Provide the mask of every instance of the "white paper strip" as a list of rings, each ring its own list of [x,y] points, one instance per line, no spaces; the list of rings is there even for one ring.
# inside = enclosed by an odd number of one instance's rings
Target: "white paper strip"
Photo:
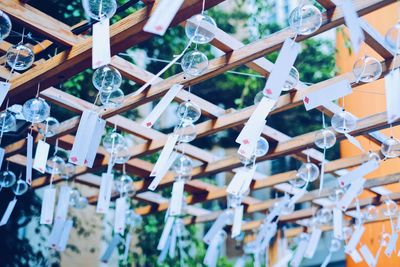
[[[56,212],[56,216],[55,216],[57,220],[65,220],[67,219],[68,207],[69,209],[70,194],[71,188],[68,186],[64,185],[62,186],[61,186],[58,200],[57,205]]]
[[[27,152],[26,171],[26,181],[30,186],[32,182],[32,176],[33,154],[33,139],[32,135],[28,133],[27,138]]]
[[[114,232],[122,234],[124,232],[125,228],[125,220],[127,207],[127,203],[125,197],[121,197],[116,200],[115,220],[114,221]]]
[[[87,152],[85,160],[85,165],[90,168],[92,168],[94,163],[101,140],[102,137],[105,129],[106,121],[98,117],[97,116],[95,125],[90,140],[90,144],[88,149]]]
[[[351,135],[347,133],[344,133],[344,134],[348,141],[359,149],[363,152],[365,152],[365,151],[361,144],[356,138]]]
[[[243,141],[238,150],[238,154],[248,159],[251,159],[254,155],[257,145],[257,143],[261,135],[266,123],[266,120],[258,124],[253,126],[258,128],[252,130],[247,137],[249,138],[244,139],[248,141]]]
[[[17,199],[15,198],[11,201],[10,201],[4,213],[0,222],[0,226],[2,226],[8,223],[8,221],[17,202]]]
[[[203,240],[206,244],[210,245],[211,241],[212,241],[216,234],[224,228],[226,224],[229,219],[228,214],[227,212],[222,212],[224,213],[221,213],[208,231],[203,238]]]
[[[177,232],[175,228],[173,228],[171,232],[170,238],[169,249],[169,253],[168,253],[170,258],[174,258],[175,256],[176,247],[177,237]]]
[[[148,188],[149,190],[153,191],[157,188],[163,177],[165,177],[165,176],[172,165],[176,159],[178,155],[177,153],[172,153],[166,164],[161,167],[157,172],[156,176],[154,178]]]
[[[234,208],[234,213],[232,229],[231,234],[231,238],[235,238],[235,237],[240,235],[241,231],[242,222],[243,214],[243,209],[244,209],[243,205],[241,205],[239,206]]]
[[[113,252],[115,249],[119,244],[122,241],[120,236],[119,234],[115,234],[109,244],[106,250],[102,256],[100,260],[104,263],[108,263],[111,257]]]
[[[375,160],[369,160],[368,162],[364,163],[360,166],[359,167],[352,170],[338,178],[339,186],[344,187],[348,185],[355,180],[362,177],[375,170],[379,168],[379,163]]]
[[[350,256],[355,263],[359,263],[363,261],[362,257],[361,256],[357,250],[355,249],[351,251],[348,255],[350,255]]]
[[[238,170],[232,179],[228,186],[226,190],[227,193],[232,194],[237,196],[246,191],[249,187],[252,179],[253,179],[256,167],[256,165],[251,168],[242,168]]]
[[[146,24],[143,29],[144,31],[160,35],[164,35],[183,2],[185,0],[163,0],[158,2],[158,4],[155,10],[151,15],[151,16]]]
[[[215,235],[212,241],[207,249],[205,257],[203,262],[206,266],[211,267],[216,267],[216,266],[218,259],[218,254],[219,247],[222,241],[221,236],[222,235],[219,234]]]
[[[45,142],[41,140],[39,140],[36,150],[33,167],[35,169],[42,173],[45,173],[45,169],[49,151],[50,147],[50,145]]]
[[[298,245],[292,260],[290,263],[292,267],[299,267],[301,263],[302,259],[303,261],[304,254],[307,248],[307,240],[301,240]]]
[[[296,204],[304,195],[306,191],[305,188],[299,191],[294,195],[290,198],[289,205],[290,206],[292,206]]]
[[[56,248],[61,236],[63,229],[65,221],[61,220],[55,220],[53,226],[52,230],[48,238],[48,240],[47,244],[49,247]]]
[[[334,208],[333,211],[333,234],[334,238],[341,240],[343,239],[343,216],[342,211],[338,208]]]
[[[311,259],[312,258],[313,258],[317,248],[319,242],[322,234],[322,230],[319,228],[314,227],[311,234],[306,251],[305,250],[304,257]]]
[[[52,224],[53,220],[54,211],[56,195],[56,189],[54,188],[46,188],[44,191],[42,202],[41,211],[40,224]]]
[[[73,221],[72,220],[69,220],[65,221],[61,235],[58,243],[56,248],[57,250],[62,252],[65,250],[69,237],[73,225]]]
[[[169,134],[168,137],[163,149],[160,154],[159,158],[154,166],[152,171],[150,175],[152,177],[156,176],[159,171],[163,171],[164,165],[167,164],[168,160],[170,157],[172,153],[178,138],[178,135],[174,134]]]
[[[348,207],[354,199],[362,189],[365,182],[365,179],[361,178],[359,178],[354,181],[351,184],[349,188],[345,193],[341,199],[339,200],[338,205],[342,210],[342,211],[346,211]]]
[[[113,181],[113,174],[102,173],[102,177],[101,182],[96,211],[98,213],[105,213],[108,211],[110,203],[112,189]]]
[[[167,254],[169,250],[168,247],[169,249],[170,238],[167,238],[166,244],[165,245],[163,249],[162,249],[160,254],[157,260],[157,263],[160,265],[165,261]]]
[[[285,255],[281,258],[279,258],[278,262],[273,265],[273,267],[287,267],[289,263],[293,256],[293,252],[289,250],[288,249],[285,253]]]
[[[124,250],[124,254],[123,259],[125,263],[128,259],[130,247],[131,242],[132,238],[132,236],[129,232],[126,236],[125,241]]]
[[[389,243],[386,248],[384,253],[385,253],[389,258],[392,254],[396,249],[396,245],[398,238],[398,233],[395,232],[391,235]]]
[[[0,146],[0,169],[3,163],[5,151],[3,147],[2,149]]]
[[[385,76],[385,87],[386,99],[387,113],[387,117],[388,123],[391,123],[395,121],[400,118],[400,106],[396,100],[400,98],[400,69],[398,68],[397,68]]]
[[[354,231],[349,241],[345,247],[345,253],[349,254],[350,253],[355,249],[361,238],[365,230],[365,227],[363,226],[356,226]]]
[[[95,69],[108,64],[111,63],[110,39],[109,19],[102,19],[101,21],[96,23],[93,25],[92,38],[92,68]]]
[[[360,249],[360,251],[364,259],[368,265],[370,267],[374,267],[376,266],[376,262],[375,258],[372,254],[368,247],[365,245],[363,245]]]
[[[166,222],[161,236],[157,247],[157,250],[163,250],[165,247],[167,243],[167,241],[174,223],[175,219],[174,217],[168,217],[167,221]]]
[[[7,82],[0,82],[0,106],[2,105],[6,97],[11,86],[11,84]]]
[[[356,12],[353,4],[351,0],[341,0],[341,4],[343,11],[346,25],[348,28],[350,33],[350,37],[353,50],[354,50],[354,54],[357,54],[359,50],[361,45],[364,41],[364,34],[360,25],[358,16]]]
[[[182,211],[183,198],[184,188],[184,184],[185,184],[184,180],[178,180],[173,183],[172,192],[171,198],[169,204],[169,214],[173,216],[180,215],[181,215]]]
[[[304,96],[303,99],[304,104],[307,111],[326,104],[349,94],[352,93],[352,89],[348,80],[341,80],[331,85],[318,90],[312,92]]]

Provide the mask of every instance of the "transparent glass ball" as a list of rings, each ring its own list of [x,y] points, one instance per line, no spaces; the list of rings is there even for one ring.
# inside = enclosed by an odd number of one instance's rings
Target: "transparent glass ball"
[[[398,54],[400,54],[400,22],[397,22],[395,25],[388,30],[385,36],[385,41],[388,46],[394,51]]]
[[[191,50],[193,51],[186,52],[181,61],[181,66],[184,73],[190,76],[198,76],[200,75],[207,69],[208,65],[208,60],[207,56],[203,53],[197,50]]]
[[[125,220],[126,224],[133,228],[139,227],[142,223],[143,220],[141,216],[137,214],[132,210],[128,210],[126,213],[126,218]]]
[[[116,132],[109,132],[111,133],[107,133],[103,138],[102,143],[107,152],[112,153],[116,153],[119,151],[123,150],[127,145],[125,138],[120,134]]]
[[[302,164],[298,171],[298,176],[302,179],[307,182],[312,182],[316,180],[319,176],[320,173],[317,165],[313,163],[308,162]]]
[[[86,197],[80,196],[74,206],[77,209],[83,209],[87,207],[89,203],[88,199]]]
[[[317,147],[323,149],[328,149],[334,146],[336,142],[336,137],[335,133],[328,129],[322,129],[316,133],[314,142]]]
[[[331,210],[326,208],[322,208],[318,210],[316,215],[317,221],[320,225],[324,225],[329,223],[332,219],[333,215]]]
[[[257,145],[255,151],[255,157],[261,157],[267,154],[267,153],[269,149],[269,144],[267,140],[265,138],[261,137],[260,137],[257,142]]]
[[[203,14],[198,14],[193,16],[186,22],[185,29],[186,36],[194,43],[199,44],[203,44],[208,43],[215,37],[214,32],[217,26],[214,20],[210,16]]]
[[[121,89],[117,89],[109,93],[101,92],[100,95],[100,101],[105,108],[116,108],[120,107],[123,103],[125,97],[124,93]]]
[[[96,69],[96,70],[93,74],[92,78],[92,82],[95,88],[101,92],[103,92],[107,94],[117,89],[121,86],[122,82],[122,77],[119,71],[115,68],[111,66],[106,65]]]
[[[382,214],[387,217],[392,216],[394,216],[397,212],[398,208],[397,203],[390,199],[386,199],[388,200],[385,200],[384,205],[382,207]]]
[[[357,119],[350,113],[344,110],[342,111],[334,114],[331,120],[331,124],[333,129],[337,132],[340,133],[348,133],[356,129],[357,125]]]
[[[364,212],[364,217],[366,220],[371,221],[377,219],[379,215],[379,212],[376,206],[372,205],[368,205],[365,209]]]
[[[38,130],[40,134],[47,137],[51,137],[55,135],[59,126],[60,125],[58,120],[56,118],[52,117],[47,117],[44,122],[38,124]]]
[[[95,20],[100,20],[106,18],[111,18],[115,13],[117,9],[117,4],[116,0],[82,0],[82,4],[85,12],[88,16]]]
[[[128,175],[124,174],[118,178],[114,181],[115,187],[121,196],[127,196],[132,197],[136,192],[133,183],[133,179]]]
[[[293,186],[297,188],[301,188],[301,187],[305,186],[306,182],[306,181],[298,176],[297,176],[293,179],[289,180],[289,183]]]
[[[2,11],[0,9],[0,41],[1,41],[8,37],[10,33],[12,28],[12,24],[10,19],[8,15]]]
[[[65,164],[65,163],[64,159],[56,155],[47,160],[46,167],[46,172],[50,174],[60,174],[64,172]]]
[[[12,106],[8,107],[8,109],[7,110],[15,114],[22,114],[22,105],[18,104],[13,104]]]
[[[15,116],[11,113],[7,111],[2,111],[4,112],[0,112],[0,131],[7,132],[12,131],[16,126],[16,120]]]
[[[242,155],[238,154],[240,162],[244,165],[248,165],[253,163],[255,160],[255,155],[253,155],[249,158],[245,157]]]
[[[381,76],[382,72],[382,67],[380,61],[372,57],[366,56],[359,59],[354,63],[353,68],[353,72],[357,80],[366,83],[372,82],[376,80]]]
[[[374,160],[378,162],[381,160],[380,155],[378,153],[374,152],[371,152],[371,150],[368,154],[369,160]]]
[[[35,57],[35,56],[32,50],[28,47],[22,44],[16,44],[18,45],[14,45],[9,48],[6,55],[7,61],[8,66],[12,69],[16,70],[17,71],[21,71],[26,70],[31,67],[34,61]]]
[[[81,196],[79,190],[75,188],[71,189],[70,192],[69,205],[75,207],[79,201],[79,199]]]
[[[13,191],[15,195],[20,196],[18,195],[22,195],[28,191],[29,186],[24,180],[20,179],[12,186],[12,191]]]
[[[254,105],[258,105],[261,101],[264,96],[265,98],[263,91],[258,92],[255,96],[253,101],[254,103]]]
[[[184,155],[179,155],[174,162],[172,166],[173,171],[175,172],[177,176],[181,177],[183,179],[188,179],[192,176],[191,175],[193,168],[193,162],[188,156]]]
[[[67,179],[71,178],[75,174],[76,170],[76,165],[75,165],[71,163],[67,162],[66,164],[65,162],[64,168],[62,172],[60,175],[62,178]]]
[[[113,159],[115,164],[124,164],[129,161],[130,157],[132,156],[131,151],[127,148],[129,147],[123,147],[122,149],[118,150],[115,154]]]
[[[195,126],[191,123],[185,122],[180,126],[179,125],[174,129],[174,133],[178,135],[178,142],[187,143],[191,142],[192,141],[196,138],[197,134],[197,130]]]
[[[201,111],[200,107],[191,101],[185,101],[180,104],[177,110],[177,115],[178,117],[181,121],[194,123],[195,122],[199,119],[201,115]]]
[[[283,91],[289,91],[293,89],[298,84],[299,80],[300,79],[298,70],[294,67],[292,67],[289,73],[289,75],[286,81],[285,82],[283,89]]]
[[[4,171],[0,173],[0,188],[8,188],[14,185],[16,181],[16,177],[14,173],[10,171]]]
[[[319,29],[322,23],[322,15],[319,9],[312,5],[302,5],[297,7],[290,13],[289,20],[289,24],[292,30],[294,30],[297,34],[304,35],[308,35],[313,33]]]
[[[299,235],[299,241],[304,240],[309,240],[309,235],[303,232]]]
[[[33,123],[39,123],[45,120],[49,117],[50,113],[50,107],[44,99],[38,98],[34,98],[25,102],[23,106],[22,113],[26,121]]]
[[[338,240],[340,239],[333,238],[331,241],[330,250],[333,252],[338,252],[342,247],[342,241]]]
[[[391,138],[387,138],[382,144],[381,147],[381,151],[383,155],[387,158],[395,158],[399,156],[400,156],[400,141],[397,139],[393,137],[389,137]]]
[[[328,197],[332,202],[336,202],[340,200],[343,196],[344,194],[344,190],[339,188],[333,188],[333,189],[329,195]]]

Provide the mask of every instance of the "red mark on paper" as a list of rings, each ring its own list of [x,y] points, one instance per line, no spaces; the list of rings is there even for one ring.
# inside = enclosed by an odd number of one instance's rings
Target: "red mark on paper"
[[[78,157],[74,156],[72,158],[71,156],[71,161],[76,162],[77,162],[77,158]]]
[[[304,102],[308,104],[309,103],[309,99],[310,98],[306,97],[304,98]]]
[[[266,89],[265,92],[269,95],[273,94],[272,93],[272,90],[270,89]]]

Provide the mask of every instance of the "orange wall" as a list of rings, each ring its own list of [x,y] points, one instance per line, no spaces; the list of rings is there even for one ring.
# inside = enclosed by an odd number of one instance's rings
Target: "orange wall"
[[[365,117],[380,112],[386,111],[386,102],[384,92],[384,82],[382,78],[381,80],[355,88],[353,93],[344,100],[346,109],[355,115],[360,118]],[[372,56],[380,60],[383,59],[365,44],[357,55],[350,55],[348,50],[344,45],[343,35],[339,32],[337,34],[337,65],[339,73],[352,71],[352,67],[357,58],[367,55]],[[389,28],[395,24],[398,18],[398,2],[364,17],[383,37]],[[362,244],[367,244],[375,255],[379,245],[379,234],[382,230],[383,223],[377,223],[368,225],[361,241]],[[381,168],[367,177],[377,177],[392,173],[396,173],[400,172],[400,159],[393,159],[381,163]],[[387,267],[400,266],[400,257],[396,257],[397,252],[390,258],[386,257],[382,252],[377,265]],[[359,154],[361,152],[346,141],[341,142],[341,157],[347,157]],[[360,137],[358,139],[366,150],[379,150],[378,146],[370,142],[366,138]],[[354,267],[361,267],[368,266],[364,263],[356,264],[349,257],[347,260],[347,266]],[[387,188],[397,192],[400,191],[400,184],[389,186]],[[400,127],[393,128],[394,136],[400,138]],[[390,228],[390,224],[388,222],[384,225],[387,232]],[[390,136],[390,129],[382,131],[388,136]],[[361,197],[365,197],[372,194],[368,193],[364,193]],[[399,242],[396,248],[399,249]]]

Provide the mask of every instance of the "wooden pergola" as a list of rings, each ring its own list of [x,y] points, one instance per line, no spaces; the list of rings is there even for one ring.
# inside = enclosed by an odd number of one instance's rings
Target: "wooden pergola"
[[[182,72],[164,80],[160,78],[139,95],[131,94],[127,95],[121,107],[114,109],[104,109],[99,107],[97,111],[112,126],[116,125],[119,131],[129,133],[147,141],[129,148],[132,156],[126,164],[127,173],[143,178],[134,184],[138,193],[133,197],[148,204],[135,209],[138,214],[143,215],[166,210],[170,201],[155,192],[146,192],[150,181],[149,175],[153,167],[151,163],[139,158],[162,149],[167,139],[167,135],[156,130],[144,127],[139,123],[124,117],[122,113],[159,99],[175,84],[182,84],[185,88],[214,77],[239,66],[245,65],[267,78],[274,65],[264,56],[280,49],[285,39],[295,35],[289,27],[262,39],[246,45],[220,29],[216,30],[214,39],[211,44],[226,53],[210,61],[207,70],[198,77],[188,77]],[[74,136],[80,120],[80,114],[86,109],[92,108],[92,104],[59,89],[55,86],[90,67],[91,60],[92,38],[84,34],[76,34],[78,28],[86,27],[89,23],[85,20],[72,28],[29,5],[29,1],[1,0],[0,9],[9,15],[12,20],[46,38],[41,44],[34,47],[34,53],[41,53],[53,45],[64,48],[51,58],[37,60],[32,68],[21,74],[13,73],[9,95],[10,103],[21,103],[35,96],[40,82],[40,97],[54,104],[76,113],[76,116],[61,123],[56,135],[47,141],[53,144],[58,138],[60,147],[70,150],[74,141]],[[193,206],[193,204],[227,197],[226,187],[219,187],[197,179],[232,170],[243,166],[236,155],[218,159],[210,152],[189,144],[185,144],[177,149],[184,149],[185,154],[203,163],[192,171],[192,179],[184,186],[187,193],[188,214],[185,219],[187,224],[205,222],[215,220],[222,211],[211,211]],[[118,56],[118,54],[154,36],[142,30],[152,10],[159,1],[145,0],[145,7],[113,24],[110,29],[112,60],[111,65],[119,70],[125,79],[131,80],[140,85],[144,84],[153,78],[153,74]],[[174,100],[180,102],[190,99],[202,108],[202,115],[208,119],[196,125],[198,139],[231,128],[239,131],[254,111],[255,105],[239,110],[226,110],[182,89]],[[290,137],[279,131],[266,125],[261,133],[264,137],[276,143],[265,156],[256,159],[260,162],[290,155],[305,162],[308,156],[315,162],[321,162],[323,158],[322,153],[313,148],[315,131],[300,136]],[[314,85],[308,86],[300,82],[290,93],[280,96],[275,109],[271,113],[278,113],[302,105],[304,94],[319,90],[344,79],[348,80],[352,87],[360,86],[352,72],[342,74]],[[350,133],[353,136],[363,136],[380,145],[387,137],[378,131],[389,127],[385,112],[358,119],[357,129]],[[362,25],[366,38],[366,43],[384,59],[381,63],[383,70],[382,78],[393,67],[400,67],[398,62],[393,64],[393,51],[384,45],[382,36],[363,20]],[[99,147],[94,168],[78,167],[74,178],[76,182],[95,187],[100,187],[100,178],[92,173],[106,168],[109,157],[104,148]],[[310,36],[297,36],[298,42],[344,24],[344,15],[341,9],[336,7],[331,0],[317,0],[325,9],[321,28]],[[327,197],[330,189],[324,189],[319,196],[317,190],[306,193],[298,202],[312,202],[312,208],[297,210],[292,214],[281,217],[281,221],[295,221],[312,216],[321,204],[319,200]],[[296,171],[288,171],[252,181],[251,190],[271,187],[284,192],[284,187],[278,186],[296,177]],[[177,28],[193,15],[200,13],[202,6],[202,0],[186,0],[170,25]],[[400,174],[368,180],[364,189],[375,193],[375,197],[361,201],[361,206],[381,202],[381,197],[373,188],[399,182]],[[368,159],[368,154],[353,157],[343,158],[326,163],[325,172],[330,173],[360,165]],[[353,4],[360,17],[396,2],[395,0],[354,0]],[[26,158],[23,152],[26,146],[25,137],[5,147],[7,161],[24,166]],[[246,213],[266,212],[278,199],[263,201],[247,196],[243,201]],[[47,185],[51,178],[46,175],[33,180],[32,188],[36,189]],[[318,108],[329,116],[341,109],[338,105],[333,103]],[[160,188],[171,186],[174,180],[173,172],[169,172],[161,181]],[[250,230],[260,225],[261,221],[253,221],[242,224],[242,230]],[[0,79],[5,80],[10,74],[8,68],[0,67]],[[216,6],[224,0],[206,0],[206,9]],[[12,44],[2,41],[0,45],[0,54],[4,54]],[[394,200],[400,199],[399,192],[389,196]],[[89,198],[90,203],[96,203],[97,199],[96,195]],[[335,133],[339,141],[345,138],[343,134]],[[61,182],[61,178],[55,177],[54,182]],[[139,1],[129,1],[133,4]],[[399,120],[392,125],[399,124]]]

